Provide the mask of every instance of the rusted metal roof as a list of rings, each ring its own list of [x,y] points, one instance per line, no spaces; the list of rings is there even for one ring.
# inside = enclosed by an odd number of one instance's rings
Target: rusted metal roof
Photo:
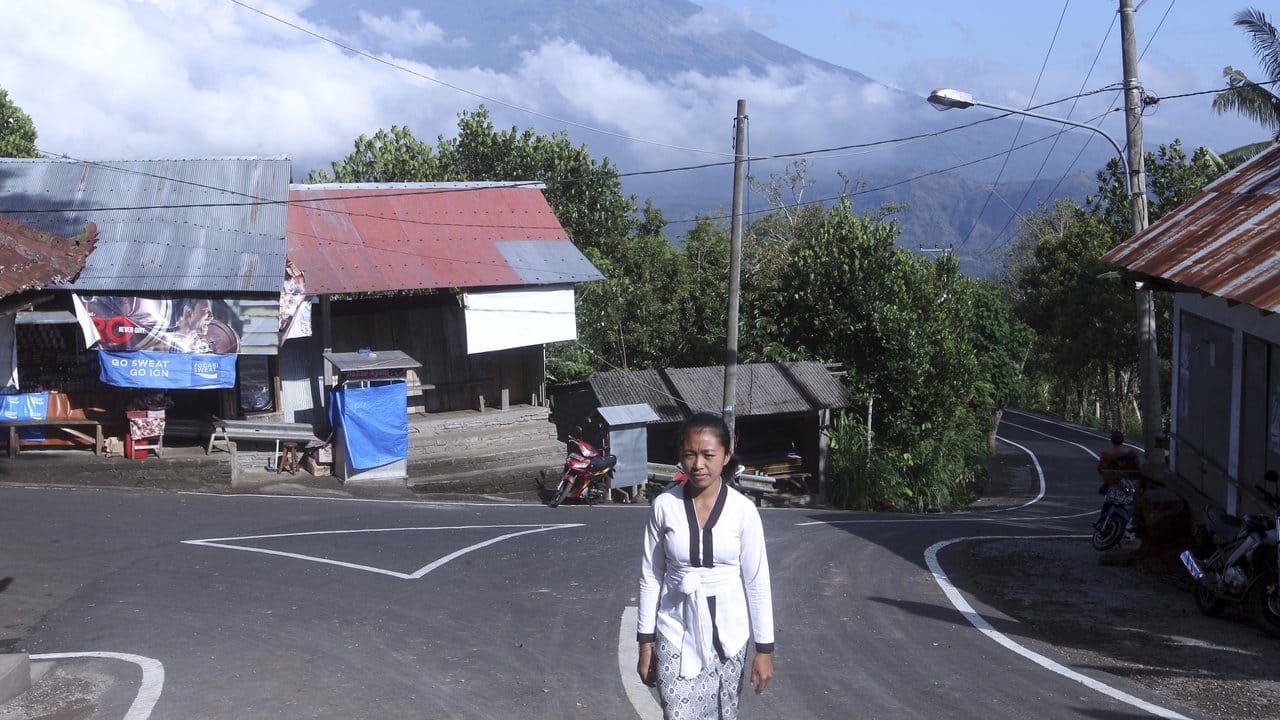
[[[51,159],[0,159],[0,212],[38,229],[60,236],[76,235],[89,221],[98,225],[99,242],[76,280],[59,288],[87,292],[122,291],[152,292],[269,293],[278,297],[284,279],[286,203],[291,164],[285,157],[110,161],[98,162]]]
[[[724,366],[632,371],[613,371],[593,374],[589,382],[601,406],[647,403],[654,409],[661,423],[683,421],[689,412],[723,410]],[[739,365],[736,386],[735,416],[742,417],[804,413],[847,406],[852,402],[845,388],[820,362],[789,362],[746,364]]]
[[[1175,289],[1197,291],[1272,312],[1280,312],[1280,146],[1274,146],[1207,186],[1203,191],[1102,257],[1103,261]]]
[[[354,184],[290,185],[287,238],[290,257],[304,273],[308,295],[440,288],[508,287],[569,284],[603,279],[602,275],[571,242],[537,185],[505,183],[398,183],[390,184]]]
[[[0,215],[0,298],[55,284],[72,281],[83,268],[87,257],[94,248],[98,238],[97,227],[90,222],[76,238],[62,238],[26,225],[13,218]]]

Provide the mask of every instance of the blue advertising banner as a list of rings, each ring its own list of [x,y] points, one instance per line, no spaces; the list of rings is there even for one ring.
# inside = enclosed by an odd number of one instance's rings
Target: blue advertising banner
[[[0,418],[13,421],[32,420],[45,420],[47,417],[49,394],[42,393],[27,393],[11,394],[0,396]],[[18,429],[20,440],[43,440],[45,436],[43,427],[23,427]]]
[[[40,393],[26,393],[3,395],[0,407],[0,418],[13,421],[30,420],[46,420],[47,414],[49,393]]]
[[[139,351],[131,352],[113,352],[100,350],[100,378],[102,382],[121,387],[165,389],[214,389],[233,388],[236,383],[236,355],[189,354]]]

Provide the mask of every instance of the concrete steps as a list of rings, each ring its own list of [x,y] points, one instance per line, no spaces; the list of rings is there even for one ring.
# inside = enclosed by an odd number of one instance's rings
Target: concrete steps
[[[14,653],[10,654],[0,654],[0,706],[25,692],[38,682],[53,666],[54,662],[32,662],[27,653]]]

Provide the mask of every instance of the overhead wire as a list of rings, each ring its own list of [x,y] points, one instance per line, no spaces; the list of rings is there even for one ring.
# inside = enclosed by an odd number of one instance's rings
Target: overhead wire
[[[1080,148],[1071,162],[1060,176],[1055,184],[1045,196],[1052,198],[1065,179],[1070,176],[1071,171],[1079,161],[1094,138],[1094,134],[1090,134]],[[1151,46],[1175,4],[1177,0],[1170,0],[1157,24],[1139,54],[1139,61],[1143,58]],[[1099,51],[1094,60],[1095,66],[1099,56],[1117,21],[1119,15],[1113,15],[1107,32],[1099,47]],[[1114,110],[1116,101],[1123,96],[1121,92],[1117,92],[1109,104],[1107,111],[1098,116],[1097,126],[1101,126],[1101,119]],[[999,244],[999,235],[996,239],[988,248],[988,257],[993,257],[995,252],[1001,251],[1008,243]],[[1210,91],[1202,91],[1176,97],[1180,97],[1222,92],[1222,90],[1214,90]],[[1092,73],[1093,65],[1090,69],[1083,84],[1087,83],[1088,76]],[[1127,152],[1127,140],[1124,146]],[[1073,110],[1076,105],[1073,101]]]
[[[1058,141],[1071,128],[1064,126],[1057,131],[1053,144],[1046,153],[1036,173],[1019,200],[1016,207],[1021,209],[1047,165],[1053,151],[1057,147]],[[1118,19],[1118,14],[1112,14],[1109,26],[1081,83],[1080,92],[1086,87],[1099,60]],[[1072,168],[1094,136],[1090,134],[1086,139],[1080,151],[1076,156],[1045,197],[1052,198]],[[1016,219],[1023,219],[1016,209],[1009,219],[988,245],[988,249],[999,246],[1005,233]],[[1076,97],[1064,117],[1070,119],[1079,103],[1080,98]]]
[[[1064,4],[1048,48],[1035,82],[1027,106],[1027,110],[1031,106],[1043,77],[1060,31],[1071,0],[1064,0]],[[995,189],[999,185],[1011,154],[1006,154],[992,184],[992,192],[988,194],[968,231],[958,246],[957,250],[965,246],[981,222]],[[1020,115],[1018,127],[1014,134],[1011,144],[1016,144],[1026,122],[1026,115]]]

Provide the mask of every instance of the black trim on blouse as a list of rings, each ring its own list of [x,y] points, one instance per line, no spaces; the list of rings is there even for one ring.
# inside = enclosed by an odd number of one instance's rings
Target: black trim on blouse
[[[689,562],[691,566],[701,566],[700,536],[693,496],[688,494],[688,490],[686,486],[683,500],[689,535]]]

